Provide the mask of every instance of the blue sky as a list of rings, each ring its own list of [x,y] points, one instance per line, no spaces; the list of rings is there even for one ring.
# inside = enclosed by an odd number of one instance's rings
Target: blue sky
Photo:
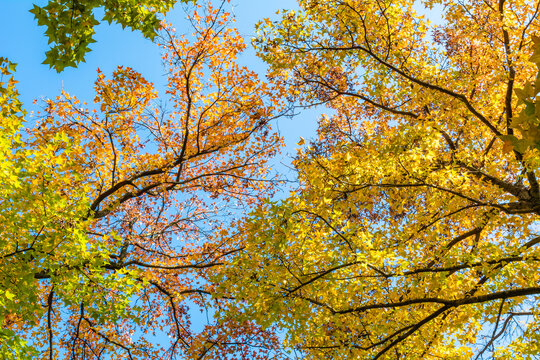
[[[46,28],[38,26],[32,15],[27,11],[32,8],[32,4],[45,5],[47,1],[0,0],[2,10],[0,14],[0,36],[1,50],[0,55],[8,58],[12,61],[18,63],[16,78],[19,82],[18,88],[26,108],[32,109],[32,100],[37,99],[56,97],[62,89],[84,101],[91,102],[93,98],[93,84],[96,78],[96,70],[98,66],[107,76],[119,65],[132,67],[155,85],[158,91],[162,90],[166,80],[161,65],[159,49],[150,40],[144,39],[140,33],[127,29],[123,30],[119,25],[102,24],[96,28],[96,43],[92,44],[92,51],[87,55],[86,63],[82,63],[76,68],[68,68],[63,72],[58,74],[46,65],[41,64],[48,48],[47,41],[43,34]],[[236,24],[248,44],[255,31],[254,24],[264,17],[276,18],[275,12],[281,8],[297,8],[295,0],[256,1],[252,0],[233,0],[231,4],[233,12],[236,16]],[[285,157],[295,154],[296,143],[301,136],[307,139],[315,133],[317,113],[310,111],[292,119],[288,118],[280,119],[277,125],[286,142],[287,147],[283,153]],[[167,21],[173,24],[179,33],[188,31],[185,20],[185,13],[180,4],[167,17]],[[244,63],[261,74],[265,74],[265,66],[249,48],[243,59]],[[279,160],[288,163],[286,159]]]

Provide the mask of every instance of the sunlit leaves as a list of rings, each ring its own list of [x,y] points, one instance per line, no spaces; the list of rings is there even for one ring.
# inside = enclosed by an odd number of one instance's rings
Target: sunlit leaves
[[[8,339],[13,357],[27,345],[37,350],[41,358],[88,359],[96,356],[137,359],[186,358],[224,358],[233,354],[250,354],[251,358],[275,353],[278,342],[273,334],[250,321],[235,318],[211,319],[197,327],[191,326],[192,311],[226,307],[230,300],[215,295],[213,285],[208,281],[209,273],[222,264],[221,257],[238,250],[223,241],[210,242],[210,236],[228,227],[228,217],[271,193],[276,182],[268,177],[267,161],[279,150],[281,139],[271,128],[270,121],[282,111],[283,103],[254,72],[235,61],[246,47],[238,32],[230,27],[231,16],[223,6],[216,8],[209,5],[187,10],[194,33],[178,36],[168,26],[159,37],[168,83],[159,103],[153,84],[131,68],[119,67],[110,75],[97,70],[94,103],[90,105],[65,92],[54,99],[44,100],[42,111],[27,125],[10,76],[12,65],[2,59],[2,118],[0,178],[2,202],[0,209],[1,232],[0,247],[0,311],[1,337]],[[149,14],[139,16],[126,10],[148,11],[134,2],[107,2],[113,20],[131,26],[150,21]],[[49,3],[47,22],[69,11],[89,11],[102,2],[89,2],[70,10]],[[146,5],[167,10],[170,2],[146,2]]]
[[[157,35],[160,28],[160,15],[164,15],[173,7],[177,0],[157,0],[136,1],[100,0],[82,1],[60,0],[50,0],[45,6],[41,7],[34,4],[30,11],[35,17],[39,25],[48,27],[45,33],[52,47],[46,54],[46,58],[43,63],[60,72],[66,67],[75,67],[85,59],[86,53],[90,51],[90,44],[94,42],[95,27],[101,23],[95,16],[96,9],[103,8],[105,13],[102,21],[113,22],[132,29],[140,31],[144,37],[153,40]],[[182,2],[189,2],[189,0],[182,0]]]
[[[538,56],[536,33],[539,25],[537,4],[529,1],[477,2],[431,1],[427,5],[438,10],[443,23],[435,26],[419,13],[419,3],[382,1],[299,1],[302,11],[284,11],[280,22],[261,21],[255,45],[261,57],[269,64],[272,80],[281,87],[282,95],[304,107],[322,103],[332,110],[319,121],[318,136],[298,152],[294,163],[300,184],[283,202],[263,204],[227,235],[246,251],[234,255],[218,278],[233,284],[220,290],[242,300],[242,315],[264,325],[277,324],[287,329],[286,344],[300,351],[308,359],[332,358],[347,359],[463,359],[514,356],[530,357],[529,346],[535,350],[540,286],[538,274],[540,193],[537,177],[538,164],[535,65]]]
[[[512,130],[511,134],[500,136],[505,142],[507,149],[511,149],[523,154],[530,150],[540,150],[540,107],[536,104],[538,96],[540,92],[540,72],[538,72],[534,82],[529,81],[524,84],[523,88],[516,88],[515,92],[518,99],[518,106],[521,106],[522,108],[518,115],[513,117],[510,125],[510,129],[519,131],[519,137],[514,135]],[[540,38],[533,36],[533,54],[530,59],[533,62],[540,68]]]

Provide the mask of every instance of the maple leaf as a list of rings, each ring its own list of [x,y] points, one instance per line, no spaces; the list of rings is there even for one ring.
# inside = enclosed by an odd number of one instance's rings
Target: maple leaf
[[[95,33],[94,27],[101,23],[96,18],[94,12],[101,7],[104,11],[103,21],[118,23],[124,28],[128,27],[134,30],[139,30],[143,36],[151,40],[155,38],[161,28],[159,14],[165,15],[179,0],[147,0],[135,2],[125,1],[121,2],[114,0],[88,1],[56,0],[49,0],[46,6],[34,5],[30,11],[34,16],[39,26],[47,26],[45,34],[51,47],[47,52],[43,64],[47,64],[58,72],[62,71],[67,67],[76,67],[80,62],[84,62],[86,53],[90,51],[90,44],[95,42],[93,37]],[[185,3],[191,0],[180,0]]]

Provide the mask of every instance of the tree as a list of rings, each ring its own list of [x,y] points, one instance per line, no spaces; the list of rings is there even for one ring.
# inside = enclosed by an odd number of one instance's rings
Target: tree
[[[2,200],[0,219],[3,223],[2,236],[0,243],[2,262],[10,256],[12,245],[4,236],[15,230],[18,224],[13,217],[18,215],[12,204],[16,203],[17,197],[12,196],[13,202],[4,201],[15,194],[22,185],[18,175],[20,167],[33,168],[34,164],[29,159],[15,156],[20,150],[21,138],[19,132],[23,118],[23,113],[15,86],[16,82],[11,74],[15,71],[16,65],[4,58],[0,58],[0,116],[1,120],[0,125],[0,193]],[[3,324],[0,328],[0,356],[5,359],[29,359],[35,354],[25,341],[18,336],[8,327],[3,325],[9,321],[10,315],[17,313],[20,308],[14,298],[15,294],[12,289],[28,281],[29,276],[23,278],[19,276],[9,279],[9,268],[2,269],[0,280],[0,324]],[[20,313],[20,319],[30,320],[25,313]],[[38,311],[39,307],[35,306],[35,299],[31,311]],[[23,296],[18,301],[23,302],[27,293],[23,292]]]
[[[242,38],[230,25],[231,17],[220,8],[199,6],[188,16],[194,32],[188,36],[178,36],[168,26],[160,39],[165,69],[168,75],[168,89],[160,106],[153,85],[132,69],[119,67],[109,79],[98,70],[93,108],[67,93],[46,102],[43,111],[32,122],[36,125],[24,127],[25,114],[18,99],[11,74],[15,66],[2,59],[2,70],[6,83],[1,84],[0,180],[2,200],[0,207],[0,356],[4,359],[125,359],[224,358],[233,355],[249,359],[272,353],[277,343],[275,335],[250,322],[230,318],[212,319],[210,310],[225,306],[228,300],[215,296],[207,273],[220,264],[224,255],[237,250],[208,240],[209,235],[227,226],[231,212],[237,212],[272,191],[275,182],[267,177],[266,161],[278,150],[281,141],[268,122],[280,112],[281,103],[255,73],[237,63],[236,58],[245,48]],[[194,327],[190,322],[193,311],[207,311],[208,324]],[[162,340],[166,334],[171,339],[169,344]]]
[[[481,359],[534,359],[540,351],[540,238],[539,234],[540,196],[538,180],[540,115],[536,101],[540,88],[535,62],[539,66],[540,42],[535,36],[540,29],[538,2],[514,0],[460,1],[425,1],[424,6],[440,10],[444,23],[435,26],[415,11],[414,1],[356,0],[326,1],[299,1],[302,11],[283,11],[281,22],[262,21],[256,43],[260,56],[271,65],[270,75],[278,85],[288,89],[288,98],[304,106],[324,103],[332,112],[320,118],[317,138],[299,152],[294,162],[300,183],[290,197],[280,202],[268,202],[238,224],[238,230],[229,237],[245,250],[232,256],[218,278],[228,282],[222,293],[244,300],[238,304],[243,319],[255,319],[262,325],[277,324],[287,330],[286,345],[300,350],[307,359]]]
[[[66,67],[76,67],[79,62],[84,61],[86,53],[90,51],[89,45],[94,42],[93,36],[95,32],[94,27],[100,23],[96,18],[94,12],[101,7],[104,11],[103,19],[110,24],[114,22],[134,30],[139,30],[146,38],[153,40],[161,28],[159,15],[165,15],[175,4],[179,0],[156,0],[134,1],[104,0],[81,1],[65,0],[49,0],[46,6],[41,7],[34,4],[31,12],[35,17],[39,25],[48,27],[45,34],[52,45],[50,50],[46,54],[44,64],[48,64],[59,72]],[[190,0],[182,0],[183,3]]]

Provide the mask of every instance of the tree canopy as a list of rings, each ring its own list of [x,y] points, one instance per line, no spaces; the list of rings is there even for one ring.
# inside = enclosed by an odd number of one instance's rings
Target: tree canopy
[[[515,0],[459,1],[447,0],[422,2],[428,8],[435,7],[441,12],[442,24],[434,24],[420,14],[414,1],[358,0],[300,0],[301,11],[283,11],[281,22],[261,21],[255,47],[270,66],[270,76],[289,100],[306,107],[324,103],[331,111],[319,119],[318,137],[299,150],[294,162],[300,185],[283,201],[268,201],[229,232],[230,239],[246,249],[230,258],[218,277],[224,293],[242,300],[237,308],[240,318],[255,319],[262,325],[276,324],[286,330],[286,345],[299,351],[305,359],[535,359],[540,351],[540,238],[539,234],[540,194],[538,181],[540,114],[536,99],[540,89],[538,71],[540,48],[539,2]]]
[[[102,8],[106,19],[140,31],[162,49],[168,89],[159,97],[154,85],[133,69],[120,66],[110,75],[98,69],[92,105],[65,91],[42,104],[42,111],[31,118],[18,99],[15,65],[0,57],[0,358],[7,359],[373,359],[537,359],[540,352],[540,180],[540,3],[529,0],[401,0],[299,0],[300,10],[281,10],[279,21],[261,20],[253,44],[259,57],[269,64],[268,82],[238,61],[246,47],[222,1],[217,7],[199,2],[187,11],[192,33],[178,36],[172,27],[158,21],[177,1],[79,1],[53,0],[32,10],[53,46],[45,62],[59,71],[83,61],[94,32],[96,10]],[[321,105],[328,110],[319,119],[317,137],[306,142],[301,138],[293,165],[299,181],[281,200],[272,199],[279,183],[269,172],[269,159],[279,151],[282,141],[270,123],[293,106],[299,109]],[[432,24],[424,13],[435,10],[443,22]],[[198,310],[208,320],[202,324],[191,323]]]
[[[5,359],[129,359],[224,358],[229,355],[250,358],[273,353],[278,343],[274,334],[249,322],[232,317],[213,320],[210,311],[226,305],[228,299],[215,297],[207,272],[221,264],[223,255],[237,250],[222,242],[208,242],[208,236],[227,226],[230,212],[237,212],[271,192],[275,182],[268,178],[267,160],[279,149],[281,141],[268,122],[281,111],[281,103],[255,73],[236,61],[246,46],[238,33],[231,25],[231,16],[222,7],[200,6],[188,10],[192,34],[177,36],[171,26],[165,27],[159,39],[168,86],[159,103],[156,88],[134,69],[119,66],[112,76],[97,70],[94,104],[88,104],[66,92],[53,99],[45,100],[42,111],[31,119],[23,110],[15,88],[14,65],[5,59],[1,60],[0,106],[0,191],[2,198],[0,211],[0,358]],[[207,324],[191,324],[193,311],[206,311]]]

